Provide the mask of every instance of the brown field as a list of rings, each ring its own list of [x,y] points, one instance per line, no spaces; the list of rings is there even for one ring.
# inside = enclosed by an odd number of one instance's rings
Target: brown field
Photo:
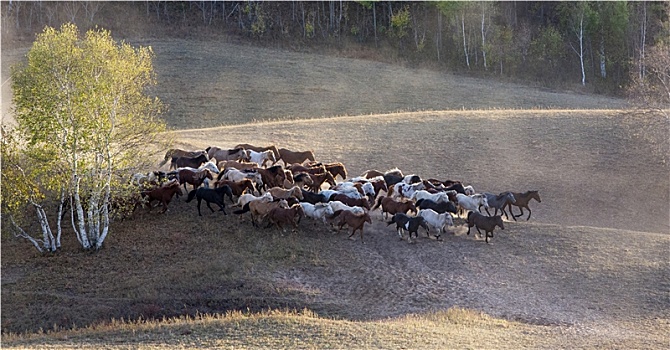
[[[68,230],[63,251],[53,256],[39,256],[29,244],[2,233],[2,312],[3,347],[160,347],[455,348],[666,348],[670,321],[670,196],[668,120],[650,114],[634,116],[621,110],[624,101],[596,96],[556,92],[357,60],[270,50],[225,43],[162,40],[148,43],[156,50],[157,94],[171,106],[166,120],[176,130],[177,147],[196,149],[212,145],[229,147],[241,142],[313,151],[319,160],[344,162],[353,176],[369,169],[385,170],[393,167],[425,177],[460,179],[483,192],[539,190],[543,203],[531,202],[531,221],[505,222],[506,230],[497,232],[490,245],[466,233],[460,222],[441,242],[421,237],[416,244],[406,244],[373,213],[373,226],[365,228],[365,245],[312,220],[303,221],[297,233],[252,228],[246,216],[211,214],[205,209],[199,218],[194,203],[174,202],[166,215],[138,212],[134,218],[115,224],[103,250],[93,255],[78,251]],[[93,330],[26,337],[9,336],[5,333],[85,326],[115,319],[157,318],[202,313],[221,314],[229,310],[258,311],[270,308],[309,309],[322,318],[229,315],[221,318],[115,326]],[[448,316],[461,308],[477,311],[471,315]]]

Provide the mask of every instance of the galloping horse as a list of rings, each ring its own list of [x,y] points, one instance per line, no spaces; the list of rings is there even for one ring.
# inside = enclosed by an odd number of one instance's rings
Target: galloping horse
[[[177,169],[183,167],[189,167],[197,169],[204,163],[208,162],[208,158],[206,154],[203,153],[195,157],[183,157],[185,156],[177,157],[173,157],[171,162],[170,169]]]
[[[524,215],[523,208],[528,209],[528,213],[527,222],[530,218],[531,214],[531,210],[528,205],[530,200],[534,199],[541,203],[540,195],[538,191],[529,191],[522,193],[512,192],[512,194],[516,200],[516,203],[508,202],[507,205],[509,208],[510,213],[515,221],[517,217],[521,217]],[[515,215],[512,211],[512,205],[519,207],[521,212],[519,215]]]
[[[224,149],[214,146],[206,148],[209,158],[215,158],[219,161],[234,160],[248,160],[247,154],[244,148]]]
[[[151,190],[141,191],[141,197],[148,199],[147,205],[150,212],[151,208],[151,201],[159,201],[162,203],[163,207],[162,213],[166,212],[168,208],[167,207],[174,195],[180,193],[180,186],[179,181],[173,180],[160,187]]]

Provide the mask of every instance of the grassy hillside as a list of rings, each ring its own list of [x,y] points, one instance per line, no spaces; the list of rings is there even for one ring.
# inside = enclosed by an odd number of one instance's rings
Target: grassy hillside
[[[166,118],[175,131],[177,148],[199,149],[212,145],[229,147],[241,142],[314,151],[319,160],[344,162],[353,176],[369,169],[385,170],[393,167],[425,177],[461,179],[480,192],[540,190],[543,203],[531,202],[531,221],[506,222],[490,244],[466,234],[462,219],[441,242],[421,236],[416,244],[406,244],[374,212],[372,225],[365,228],[365,245],[319,223],[304,219],[297,232],[253,228],[246,217],[204,211],[199,218],[194,203],[175,200],[166,214],[138,211],[132,219],[115,223],[103,249],[93,255],[79,251],[69,228],[65,226],[64,249],[55,255],[40,256],[27,243],[2,233],[2,347],[30,348],[162,348],[166,347],[341,348],[663,348],[667,345],[670,229],[669,122],[658,115],[633,116],[616,109],[625,105],[621,100],[537,90],[367,62],[296,54],[222,43],[196,43],[176,40],[150,43],[157,51],[158,95],[172,106]],[[213,316],[157,322],[134,322],[139,319],[158,319],[205,313]],[[80,329],[17,337],[8,333],[54,329]],[[456,109],[447,111],[376,114],[396,110]],[[262,312],[268,309],[309,310],[304,312]],[[122,318],[133,322],[101,325]]]

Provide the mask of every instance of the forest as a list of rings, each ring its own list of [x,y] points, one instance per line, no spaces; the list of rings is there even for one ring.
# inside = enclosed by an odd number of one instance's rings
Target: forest
[[[65,22],[73,22],[83,30],[97,26],[110,30],[116,37],[176,36],[193,38],[223,35],[253,44],[300,50],[328,50],[343,55],[432,68],[453,73],[487,77],[495,77],[547,87],[617,95],[623,95],[632,78],[644,76],[647,51],[655,46],[666,45],[670,38],[669,3],[641,1],[581,2],[522,1],[472,2],[352,1],[179,1],[106,2],[88,1],[51,2],[43,1],[28,2],[2,1],[2,46],[19,41],[31,41],[46,25],[56,27]]]

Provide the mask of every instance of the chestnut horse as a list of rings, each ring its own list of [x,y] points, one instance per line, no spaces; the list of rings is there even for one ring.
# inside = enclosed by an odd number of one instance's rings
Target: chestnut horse
[[[297,163],[301,164],[302,163],[307,160],[315,161],[315,157],[312,151],[293,151],[283,148],[279,148],[278,151],[280,156],[277,160],[281,159],[286,165]]]
[[[416,213],[417,209],[415,204],[412,200],[398,201],[390,197],[380,196],[377,200],[377,202],[371,210],[375,210],[381,206],[382,216],[388,218],[389,214],[393,215],[397,213],[406,213],[411,210],[412,212]]]
[[[215,188],[222,187],[226,185],[230,187],[233,195],[238,197],[244,194],[248,189],[253,195],[254,187],[253,182],[249,179],[243,179],[237,182],[229,180],[222,179],[215,182]]]
[[[540,195],[538,191],[528,191],[523,193],[512,192],[512,194],[516,200],[514,203],[508,201],[507,206],[509,209],[510,213],[515,221],[517,217],[521,217],[524,215],[523,208],[525,208],[528,210],[528,214],[527,221],[531,218],[531,210],[528,205],[530,200],[534,199],[541,203]],[[515,215],[512,211],[512,205],[519,207],[521,212],[519,215]]]
[[[206,169],[200,170],[195,170],[191,168],[179,168],[178,173],[179,185],[184,184],[184,190],[187,191],[186,182],[192,185],[194,189],[200,187],[203,183],[205,179],[213,180],[213,176],[210,170]]]
[[[334,212],[333,216],[329,218],[337,220],[335,224],[338,228],[337,233],[339,233],[343,226],[347,225],[353,228],[352,232],[349,236],[350,239],[354,235],[357,230],[360,230],[361,241],[363,244],[363,230],[365,222],[372,224],[372,221],[369,213],[365,212],[362,214],[354,214],[353,212],[345,210],[339,210]]]
[[[334,178],[333,177],[329,172],[323,172],[325,173],[315,174],[310,174],[313,183],[309,188],[312,192],[318,193],[321,189],[322,183],[326,182],[332,187],[336,186],[337,185]]]
[[[177,180],[173,180],[168,182],[162,186],[151,190],[141,191],[141,198],[147,198],[148,211],[152,210],[151,203],[154,201],[159,201],[162,203],[163,207],[162,213],[166,212],[168,208],[167,207],[174,195],[180,192],[180,184]]]
[[[297,224],[299,223],[301,218],[306,216],[305,212],[303,208],[300,204],[295,204],[287,209],[285,208],[277,207],[270,210],[266,216],[269,221],[268,227],[273,224],[279,229],[283,229],[282,224],[290,224],[296,229],[298,228]]]

